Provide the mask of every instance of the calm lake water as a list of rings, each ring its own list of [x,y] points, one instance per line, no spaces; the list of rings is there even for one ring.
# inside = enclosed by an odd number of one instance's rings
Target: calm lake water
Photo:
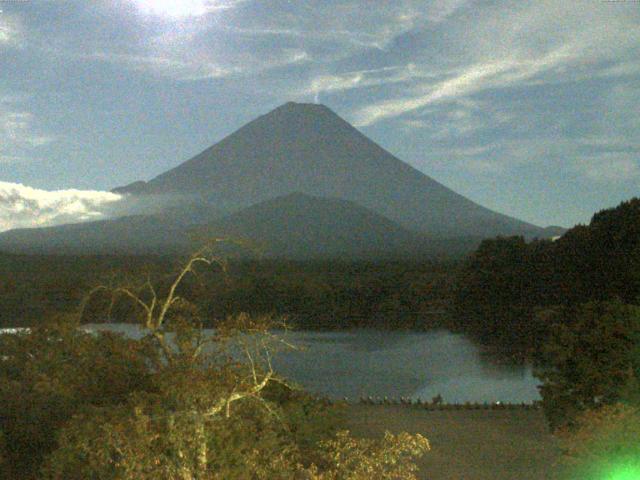
[[[445,402],[531,402],[540,398],[537,388],[539,381],[533,376],[531,366],[497,364],[480,353],[480,348],[464,336],[443,330],[428,332],[388,332],[369,330],[359,330],[348,332],[286,332],[287,340],[303,349],[278,353],[273,360],[274,367],[281,375],[301,385],[310,392],[335,398],[347,397],[354,400],[364,396],[397,398],[401,397],[428,400],[440,393]],[[131,337],[140,337],[144,332],[133,325],[110,324],[87,326],[92,329],[106,329],[122,332]]]

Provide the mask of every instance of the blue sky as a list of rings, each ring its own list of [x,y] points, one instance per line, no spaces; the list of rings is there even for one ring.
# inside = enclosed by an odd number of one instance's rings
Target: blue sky
[[[370,1],[336,0],[308,1],[192,0],[0,1],[0,229],[49,223],[57,218],[95,218],[101,203],[114,201],[105,190],[140,179],[147,180],[193,156],[252,119],[289,100],[324,103],[392,153],[452,189],[488,207],[540,225],[585,223],[594,212],[640,194],[640,1],[588,1]]]

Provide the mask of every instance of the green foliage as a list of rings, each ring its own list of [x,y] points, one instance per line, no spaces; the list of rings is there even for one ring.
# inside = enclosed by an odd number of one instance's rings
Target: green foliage
[[[567,480],[628,480],[640,478],[640,409],[636,406],[617,403],[594,410],[588,410],[577,417],[573,430],[564,429],[558,433],[563,451],[562,469]]]
[[[181,390],[180,400],[164,392],[159,395],[132,398],[127,405],[92,411],[77,417],[59,433],[59,448],[50,455],[44,467],[44,479],[81,479],[88,478],[111,479],[202,478],[251,478],[246,464],[268,466],[272,458],[281,451],[296,450],[287,434],[285,426],[276,420],[276,407],[270,412],[258,405],[241,405],[228,416],[206,415],[206,410],[195,406],[200,402],[189,402],[188,393],[198,396],[202,392]],[[184,389],[185,384],[175,386]]]
[[[335,438],[325,441],[321,443],[324,469],[317,469],[314,464],[308,471],[312,480],[369,480],[373,478],[384,480],[416,480],[417,468],[413,460],[422,456],[430,449],[429,441],[419,434],[413,435],[402,433],[396,436],[386,432],[383,440],[355,439],[350,436],[348,431],[338,432]]]
[[[579,306],[562,308],[550,313],[549,317],[553,325],[549,339],[543,353],[545,366],[540,368],[536,374],[544,382],[540,389],[544,410],[551,427],[572,426],[575,418],[585,411],[614,403],[631,394],[640,379],[640,308],[615,302],[591,302]]]
[[[298,328],[327,329],[372,326],[388,328],[400,327],[427,328],[436,322],[442,323],[442,318],[435,315],[444,311],[449,303],[455,263],[405,262],[309,262],[263,261],[231,264],[226,278],[213,278],[205,283],[212,286],[205,292],[203,304],[207,319],[218,319],[244,312],[256,315],[269,313],[286,316],[294,321]]]
[[[387,261],[377,262],[256,260],[231,262],[225,276],[218,270],[201,270],[198,275],[185,278],[180,287],[180,295],[200,307],[205,326],[212,326],[221,319],[244,312],[254,315],[272,314],[291,318],[301,328],[325,329],[347,328],[355,326],[375,326],[425,329],[434,325],[442,326],[443,313],[448,307],[457,263],[451,262]],[[177,259],[168,257],[133,257],[13,256],[0,253],[0,326],[35,325],[54,312],[75,312],[83,296],[97,283],[110,284],[114,270],[123,271],[130,278],[149,277],[159,292],[165,292],[171,281]],[[101,323],[107,321],[135,321],[136,308],[122,297],[111,306],[111,296],[103,292],[94,296],[84,312],[83,323]],[[121,284],[123,278],[120,274],[116,283]]]
[[[614,208],[601,211],[594,215],[589,225],[585,226],[580,225],[573,228],[552,244],[550,252],[554,261],[554,288],[556,298],[554,303],[569,304],[577,304],[592,300],[600,301],[618,298],[627,303],[637,303],[640,299],[640,198],[634,198]]]
[[[3,474],[2,477],[5,478],[7,477],[6,473],[7,466],[6,449],[5,436],[2,430],[0,430],[0,474]]]
[[[301,389],[292,388],[277,382],[273,382],[262,392],[265,400],[280,407],[282,419],[286,419],[286,430],[299,450],[302,458],[306,459],[310,462],[318,462],[317,444],[324,439],[330,438],[344,421],[343,413],[339,406],[328,406],[312,397]]]
[[[415,469],[413,459],[428,450],[428,442],[420,436],[387,436],[383,441],[355,440],[342,433],[332,439],[335,423],[332,413],[302,392],[293,390],[275,378],[263,389],[254,389],[265,371],[254,372],[252,367],[229,360],[224,347],[220,351],[203,355],[201,363],[186,362],[178,357],[153,374],[154,391],[131,394],[124,403],[82,409],[57,432],[57,448],[47,456],[41,472],[42,478],[50,480],[97,478],[126,480],[167,478],[236,479],[288,479],[304,473],[306,478],[329,479],[361,479],[366,471],[378,478],[408,478]],[[227,324],[220,334],[235,342],[239,333],[258,329],[261,324],[244,317],[236,321],[239,329]],[[232,403],[234,394],[249,392]]]
[[[36,325],[44,319],[61,312],[70,313],[75,311],[79,303],[89,289],[97,282],[116,271],[121,275],[133,275],[148,271],[160,273],[170,271],[174,259],[165,257],[139,256],[87,256],[43,255],[13,255],[0,253],[0,327],[10,327]],[[106,319],[96,316],[87,321],[102,322]]]
[[[606,301],[618,299],[631,305],[640,301],[640,199],[635,198],[612,209],[604,210],[594,215],[589,226],[577,225],[555,241],[533,241],[528,243],[521,237],[498,238],[484,241],[463,267],[457,279],[454,299],[458,328],[473,334],[483,342],[511,348],[526,354],[537,351],[544,342],[551,326],[548,316],[537,315],[537,310],[555,306],[574,306],[591,301]]]
[[[147,364],[151,354],[145,345],[111,333],[92,335],[77,329],[76,324],[60,321],[26,332],[13,335],[0,335],[0,350],[2,357],[0,364],[0,428],[6,436],[6,453],[8,461],[18,469],[27,472],[38,464],[40,457],[55,447],[55,432],[81,408],[88,405],[108,405],[122,402],[132,391],[143,391],[151,387]]]

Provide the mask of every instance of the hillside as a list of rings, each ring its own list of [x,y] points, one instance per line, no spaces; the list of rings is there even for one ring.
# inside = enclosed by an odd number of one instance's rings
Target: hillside
[[[467,253],[483,238],[500,235],[548,238],[563,230],[556,227],[544,229],[489,210],[463,197],[398,159],[369,139],[325,106],[290,102],[254,120],[195,157],[147,182],[139,181],[113,190],[126,196],[124,202],[135,215],[77,224],[43,228],[19,229],[0,233],[0,251],[19,253],[162,253],[183,252],[194,247],[189,238],[190,233],[207,231],[249,238],[264,245],[266,256],[295,258],[346,257],[361,258],[449,257]]]
[[[337,198],[352,201],[390,219],[408,229],[439,237],[478,236],[482,237],[513,234],[523,234],[527,236],[544,236],[544,231],[538,227],[489,210],[456,193],[387,152],[325,106],[289,102],[256,119],[196,156],[146,183],[139,181],[124,187],[116,188],[114,192],[136,194],[184,194],[205,199],[229,213],[256,203],[297,192],[323,197]]]
[[[0,251],[13,253],[78,254],[112,254],[169,253],[183,251],[190,245],[185,227],[177,222],[150,215],[138,215],[106,220],[39,228],[31,228],[15,229],[0,233]]]
[[[271,258],[306,259],[363,259],[452,257],[462,255],[474,249],[481,239],[477,237],[449,239],[431,238],[411,231],[380,215],[350,201],[315,197],[297,193],[262,202],[221,218],[214,209],[200,209],[196,215],[180,216],[180,209],[172,209],[163,214],[129,216],[106,220],[33,229],[17,229],[0,233],[0,251],[20,253],[93,254],[139,254],[188,253],[210,237],[244,238],[261,247],[260,255]],[[241,254],[254,256],[253,252],[245,250]],[[211,212],[206,222],[206,211]]]
[[[294,259],[325,258],[415,258],[451,255],[465,253],[472,249],[479,243],[479,239],[459,239],[447,242],[446,247],[441,239],[432,239],[411,231],[384,217],[351,201],[316,197],[299,193],[294,193],[254,205],[212,223],[202,230],[213,236],[226,236],[246,238],[262,246],[264,255],[270,257],[282,257]]]

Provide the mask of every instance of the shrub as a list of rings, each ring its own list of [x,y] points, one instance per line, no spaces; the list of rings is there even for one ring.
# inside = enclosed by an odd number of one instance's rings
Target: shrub
[[[564,476],[569,479],[582,479],[586,480],[640,478],[640,408],[619,403],[605,406],[598,410],[589,410],[579,415],[573,429],[562,429],[558,432],[563,450],[563,458]]]
[[[350,436],[348,431],[341,431],[335,437],[320,444],[323,456],[321,469],[314,465],[305,470],[310,480],[369,480],[373,478],[383,480],[415,480],[417,469],[413,459],[420,457],[430,449],[429,441],[419,434],[413,435],[406,433],[396,435],[386,432],[382,440],[356,439]]]
[[[30,332],[7,335],[0,335],[0,348],[3,358],[0,364],[0,430],[4,431],[6,446],[6,460],[26,477],[36,473],[41,457],[55,448],[55,434],[78,410],[88,405],[105,406],[122,402],[132,392],[151,388],[145,344],[111,333],[93,335],[79,330],[76,323],[63,320],[58,320],[40,327],[32,328]]]
[[[637,382],[639,373],[640,319],[639,308],[615,302],[591,302],[576,307],[562,309],[552,313],[555,317],[551,336],[544,352],[544,366],[535,373],[544,382],[540,389],[544,411],[552,429],[571,425],[576,417],[585,411],[616,403],[627,394],[629,386]]]

